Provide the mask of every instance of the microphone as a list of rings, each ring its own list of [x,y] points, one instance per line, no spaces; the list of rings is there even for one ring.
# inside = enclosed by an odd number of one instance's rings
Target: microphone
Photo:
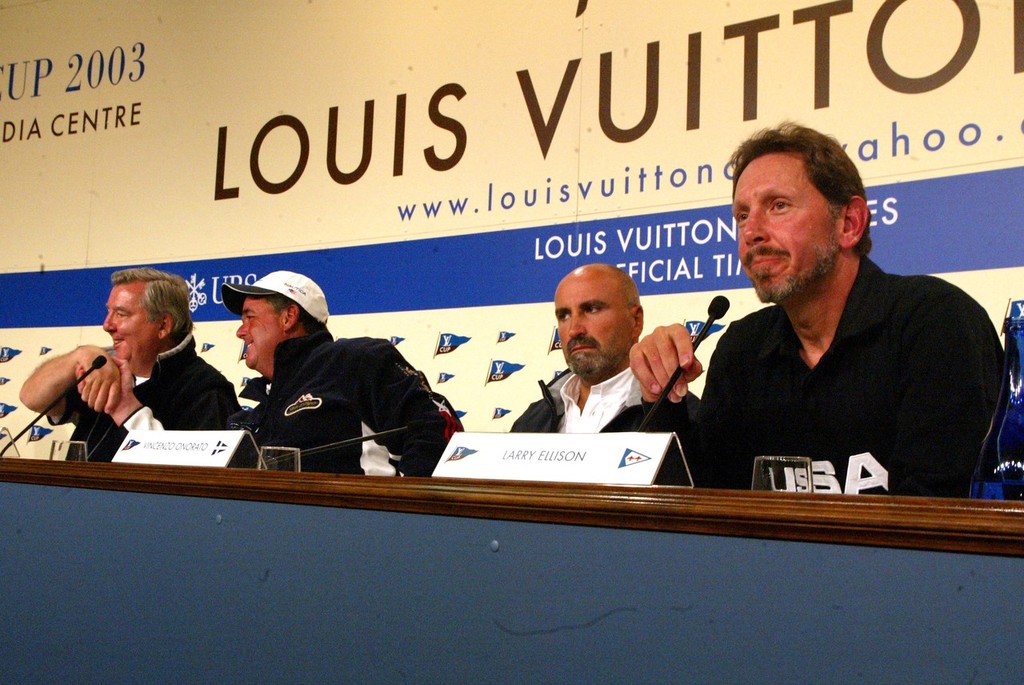
[[[104,355],[98,355],[92,362],[89,368],[79,377],[63,392],[57,395],[52,402],[48,405],[22,430],[7,443],[0,451],[0,458],[2,458],[5,452],[20,438],[27,432],[61,400],[64,398],[65,394],[80,383],[94,371],[104,366],[107,362],[107,357]]]
[[[305,456],[331,450],[343,448],[379,438],[392,436],[410,430],[415,430],[423,427],[427,423],[420,420],[413,420],[408,424],[400,427],[366,435],[343,440],[336,442],[323,445],[307,450],[300,450],[300,455]]]
[[[708,306],[708,318],[699,332],[691,341],[694,353],[709,333],[712,323],[724,316],[730,307],[729,299],[721,295],[716,295]],[[682,372],[681,365],[675,371],[638,428],[636,432],[644,432],[659,408],[678,380]]]

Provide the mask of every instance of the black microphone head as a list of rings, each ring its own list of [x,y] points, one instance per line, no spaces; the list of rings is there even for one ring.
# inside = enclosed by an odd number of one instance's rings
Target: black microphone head
[[[107,362],[107,357],[104,355],[98,355],[93,361],[91,365],[91,370],[96,370],[103,367]]]
[[[719,319],[726,314],[730,306],[730,302],[725,296],[717,295],[712,300],[708,308],[708,314],[711,319]]]

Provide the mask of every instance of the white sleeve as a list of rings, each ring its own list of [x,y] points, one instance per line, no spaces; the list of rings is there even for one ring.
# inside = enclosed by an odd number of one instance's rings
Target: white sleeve
[[[162,424],[155,418],[150,407],[144,406],[130,416],[123,424],[123,428],[130,431],[135,430],[163,430]]]

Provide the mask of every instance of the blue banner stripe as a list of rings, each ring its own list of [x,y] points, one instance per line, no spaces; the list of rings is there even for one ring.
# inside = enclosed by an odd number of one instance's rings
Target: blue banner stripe
[[[457,236],[292,253],[156,264],[159,268],[180,274],[193,283],[197,322],[235,319],[220,303],[219,286],[228,278],[254,278],[282,268],[308,274],[325,289],[332,314],[352,314],[548,302],[560,277],[579,264],[601,261],[630,264],[642,294],[710,291],[746,287],[750,284],[735,263],[736,241],[722,228],[731,226],[729,205]],[[1024,168],[1011,169],[873,187],[869,191],[875,219],[873,259],[893,273],[935,273],[1024,266],[1019,217],[1024,216]],[[103,320],[111,267],[0,274],[0,328],[97,325]]]

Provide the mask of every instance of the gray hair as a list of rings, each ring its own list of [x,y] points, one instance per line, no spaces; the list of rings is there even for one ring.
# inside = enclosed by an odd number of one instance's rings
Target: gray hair
[[[187,282],[180,276],[148,267],[139,267],[116,271],[111,276],[111,281],[114,286],[142,282],[146,284],[140,303],[151,321],[155,321],[166,315],[170,315],[173,321],[171,336],[175,343],[180,343],[194,328],[189,307],[189,292]]]

